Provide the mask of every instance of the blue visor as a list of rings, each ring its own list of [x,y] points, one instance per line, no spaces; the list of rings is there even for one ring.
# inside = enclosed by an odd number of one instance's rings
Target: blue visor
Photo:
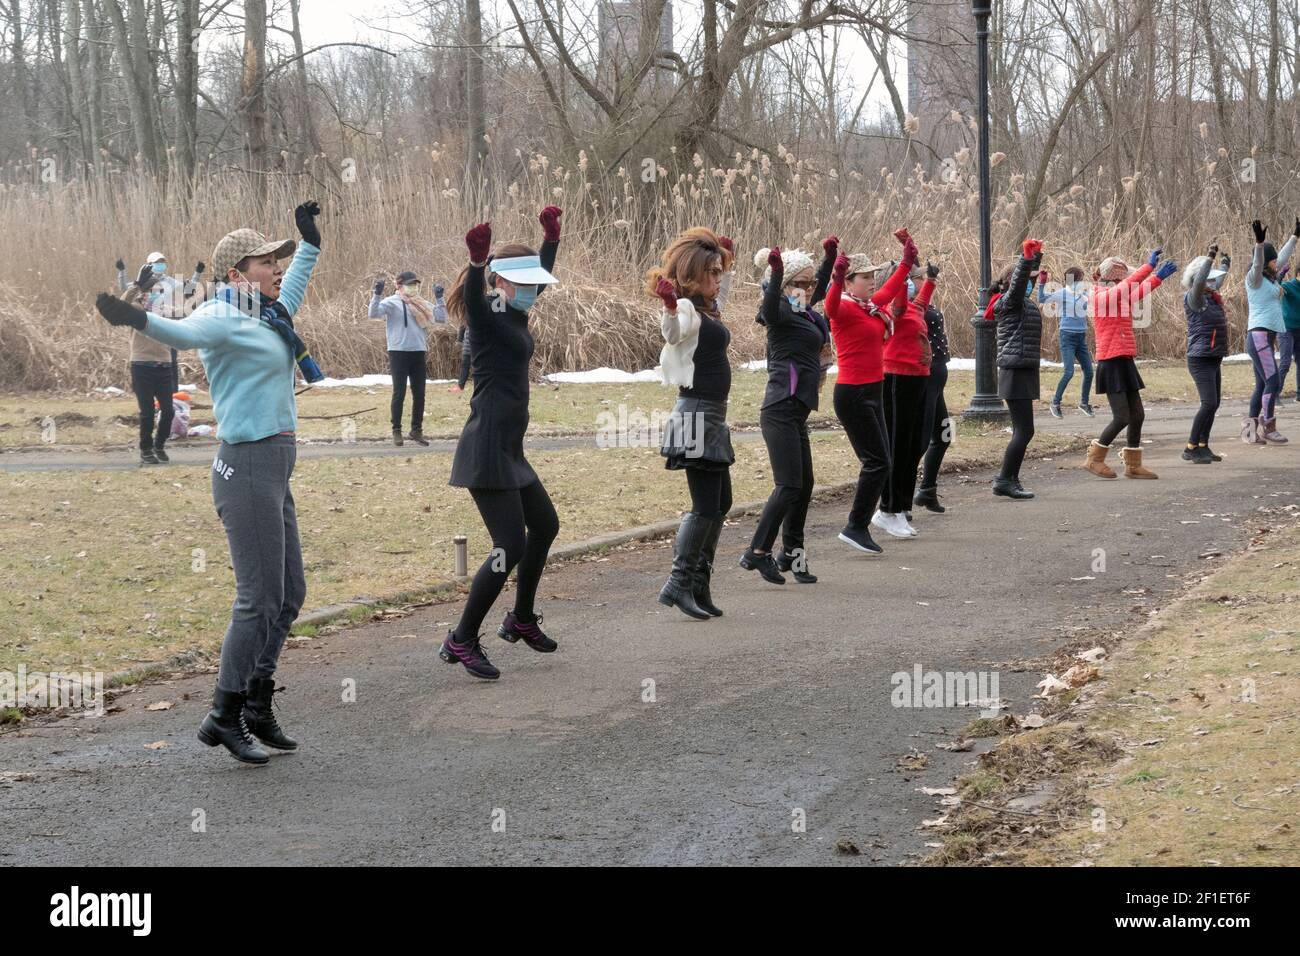
[[[494,259],[488,264],[489,271],[504,278],[514,284],[530,285],[552,284],[558,282],[557,278],[541,266],[540,257],[535,255]]]

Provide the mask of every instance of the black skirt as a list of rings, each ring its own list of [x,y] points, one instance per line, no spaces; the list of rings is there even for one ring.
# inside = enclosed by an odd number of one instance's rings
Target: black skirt
[[[727,402],[687,397],[679,397],[665,425],[661,454],[666,460],[665,466],[669,469],[691,468],[713,470],[729,468],[735,459],[726,418]]]
[[[1039,367],[1028,368],[998,368],[998,396],[1004,400],[1038,400],[1040,396]]]
[[[1094,387],[1096,394],[1117,394],[1134,391],[1140,391],[1146,387],[1138,371],[1134,358],[1130,355],[1097,361]]]

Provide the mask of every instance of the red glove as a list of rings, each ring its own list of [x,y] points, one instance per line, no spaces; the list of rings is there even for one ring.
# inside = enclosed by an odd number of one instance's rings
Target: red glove
[[[733,241],[729,236],[719,235],[718,240],[719,244],[730,253],[734,258],[735,250]]]
[[[770,249],[768,256],[768,264],[774,275],[779,274],[783,272],[783,261],[781,255],[781,251],[779,246],[775,246]]]
[[[905,246],[907,242],[911,237],[907,228],[901,228],[895,232],[894,235],[899,242]]]
[[[896,235],[902,234],[904,247],[903,249],[902,260],[906,265],[909,270],[916,264],[919,258],[919,251],[913,239],[908,235],[906,230],[900,230]]]
[[[850,263],[850,259],[846,256],[841,254],[836,257],[833,269],[833,276],[834,280],[842,284],[847,276]]]
[[[656,284],[655,293],[663,302],[666,309],[671,312],[675,312],[677,308],[677,297],[675,287],[673,283],[665,278],[661,277]]]
[[[1038,282],[1039,286],[1046,286],[1049,280],[1049,272],[1045,269],[1040,269],[1038,276]]]
[[[1032,259],[1041,252],[1042,246],[1042,242],[1034,239],[1026,239],[1022,246],[1023,255],[1027,258]]]
[[[543,228],[544,240],[548,242],[554,242],[560,240],[560,218],[563,212],[558,206],[548,205],[539,213],[539,221]]]
[[[471,228],[465,235],[465,240],[469,253],[471,263],[482,263],[486,261],[490,252],[491,242],[491,232],[490,223],[482,223]]]
[[[838,237],[832,234],[828,236],[822,241],[822,246],[826,257],[836,257],[840,241]]]

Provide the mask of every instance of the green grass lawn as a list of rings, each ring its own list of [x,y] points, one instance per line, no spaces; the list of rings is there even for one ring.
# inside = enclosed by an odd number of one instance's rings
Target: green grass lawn
[[[26,394],[0,396],[0,448],[33,447],[134,447],[136,406],[133,396]],[[616,411],[621,404],[649,415],[656,410],[668,411],[672,404],[675,390],[653,383],[622,384],[534,384],[530,406],[530,430],[535,433],[594,432],[602,411]],[[341,440],[349,428],[356,439],[384,439],[390,435],[389,410],[391,392],[387,387],[308,390],[299,397],[299,435],[312,440]],[[425,435],[457,437],[468,413],[469,393],[452,394],[447,385],[429,385],[424,422]],[[1147,401],[1196,401],[1196,392],[1182,363],[1142,365]],[[756,423],[767,374],[736,370],[728,418],[734,423]],[[1224,366],[1224,394],[1226,398],[1248,398],[1254,382],[1249,364],[1235,363]],[[974,387],[973,372],[952,372],[945,392],[950,409],[966,408]],[[193,422],[212,422],[209,395],[198,391],[196,402],[210,407],[195,411]],[[1046,398],[1058,375],[1053,369],[1043,369],[1043,393]],[[830,417],[830,380],[823,391],[823,408],[813,419]],[[52,416],[56,425],[53,435],[43,434],[41,421]],[[1078,401],[1079,374],[1077,369],[1069,400]],[[409,395],[405,422],[409,424]]]
[[[8,613],[0,618],[0,669],[74,667],[111,673],[190,649],[211,653],[219,646],[234,595],[225,535],[213,510],[208,467],[174,466],[164,469],[77,473],[45,472],[7,475],[0,485],[0,575],[6,583]],[[467,492],[447,486],[451,455],[439,454],[408,458],[327,458],[300,461],[293,479],[308,580],[307,610],[363,596],[379,597],[437,586],[453,574],[451,538],[468,534],[472,567],[480,561],[490,545]],[[558,545],[676,516],[687,499],[683,477],[665,470],[657,449],[588,449],[543,452],[529,457],[546,484],[562,520]],[[771,490],[770,467],[761,442],[738,442],[732,475],[736,502],[762,500]],[[853,479],[857,464],[842,433],[827,433],[813,437],[818,482],[828,484]],[[959,466],[995,462],[1006,443],[1005,432],[961,426],[947,462]],[[1039,433],[1032,451],[1043,456],[1071,445],[1068,437]]]

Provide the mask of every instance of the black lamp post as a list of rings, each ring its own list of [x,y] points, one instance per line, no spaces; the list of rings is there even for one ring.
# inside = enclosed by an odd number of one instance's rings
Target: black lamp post
[[[997,420],[1009,417],[1004,404],[997,394],[995,324],[984,319],[991,284],[989,112],[988,93],[988,25],[993,0],[972,0],[972,10],[976,23],[978,74],[977,100],[979,135],[979,222],[980,244],[980,283],[977,312],[970,321],[974,329],[975,353],[975,392],[968,407],[963,414],[965,419]]]

